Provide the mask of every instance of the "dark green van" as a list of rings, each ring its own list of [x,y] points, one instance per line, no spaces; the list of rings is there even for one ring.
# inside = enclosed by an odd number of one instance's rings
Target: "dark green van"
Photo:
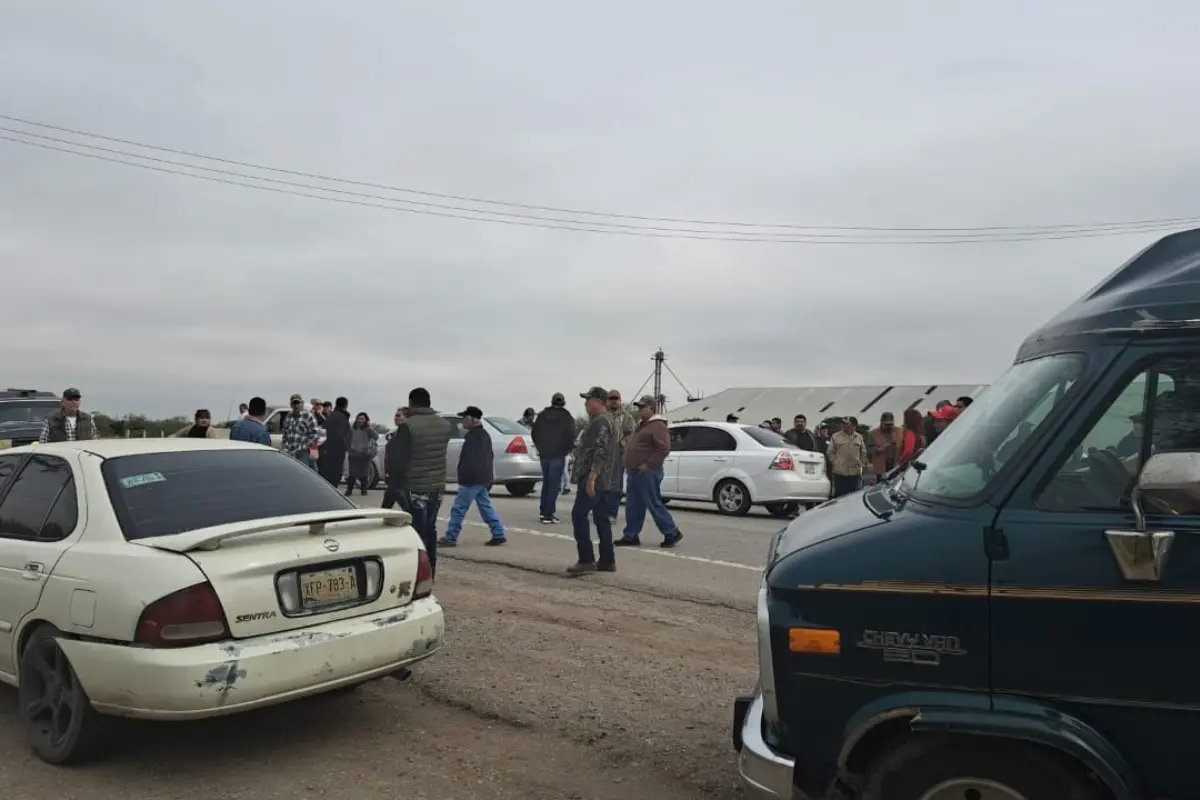
[[[863,798],[870,800],[1062,800],[1200,797],[1200,402],[1200,229],[1166,237],[1143,251],[1024,341],[1015,362],[916,460],[892,479],[806,512],[772,539],[758,599],[760,681],[756,692],[736,700],[734,737],[743,784],[750,798]]]

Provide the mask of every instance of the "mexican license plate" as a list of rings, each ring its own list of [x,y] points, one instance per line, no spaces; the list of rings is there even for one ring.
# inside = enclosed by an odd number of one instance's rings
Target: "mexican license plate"
[[[334,569],[302,573],[300,577],[301,601],[304,608],[316,608],[358,600],[360,596],[357,584],[357,573],[353,565]]]
[[[805,466],[805,473],[809,475],[816,474],[817,470],[817,464],[807,463]]]

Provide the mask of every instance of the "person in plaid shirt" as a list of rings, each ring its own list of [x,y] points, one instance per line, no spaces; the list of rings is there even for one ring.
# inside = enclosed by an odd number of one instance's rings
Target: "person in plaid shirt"
[[[291,413],[285,416],[282,425],[282,436],[281,451],[291,456],[312,469],[316,470],[316,464],[309,451],[318,444],[319,432],[316,420],[311,412],[305,410],[303,398],[300,394],[293,394],[290,399]]]

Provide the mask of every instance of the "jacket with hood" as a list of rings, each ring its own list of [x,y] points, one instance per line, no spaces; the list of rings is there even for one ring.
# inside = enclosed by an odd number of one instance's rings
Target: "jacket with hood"
[[[352,424],[348,412],[343,409],[334,409],[327,417],[325,425],[326,437],[323,449],[328,452],[345,454],[349,450]]]
[[[531,431],[533,442],[541,457],[550,459],[565,458],[570,455],[574,447],[576,435],[576,423],[574,417],[564,406],[547,406],[536,418]]]
[[[635,472],[641,467],[650,470],[660,468],[670,452],[670,440],[667,420],[662,416],[656,414],[638,426],[628,441],[624,455],[624,465],[627,472]]]

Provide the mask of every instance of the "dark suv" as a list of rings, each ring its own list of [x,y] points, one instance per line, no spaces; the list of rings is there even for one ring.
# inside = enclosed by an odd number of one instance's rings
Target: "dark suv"
[[[53,393],[27,389],[10,389],[0,391],[0,449],[25,445],[38,441],[46,417],[61,407],[60,398]]]
[[[1098,800],[1196,797],[1200,750],[1200,688],[1195,647],[1200,624],[1200,229],[1168,236],[1144,250],[1025,340],[1012,366],[903,471],[865,490],[830,501],[799,517],[772,540],[758,597],[759,687],[736,702],[734,736],[743,783],[750,798],[862,798],[866,800],[947,800],[951,798]]]

